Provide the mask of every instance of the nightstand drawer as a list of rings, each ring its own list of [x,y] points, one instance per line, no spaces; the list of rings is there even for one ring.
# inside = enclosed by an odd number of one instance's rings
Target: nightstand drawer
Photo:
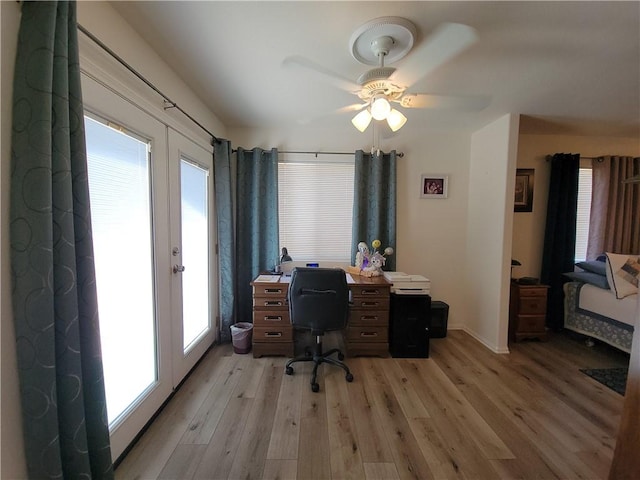
[[[533,296],[529,297],[523,296],[520,297],[519,306],[519,314],[542,314],[546,313],[546,305],[547,301],[546,296]]]
[[[545,332],[545,323],[546,315],[519,315],[517,323],[517,333],[528,333]]]
[[[547,293],[547,286],[520,286],[519,293],[520,297],[545,297],[546,299]]]

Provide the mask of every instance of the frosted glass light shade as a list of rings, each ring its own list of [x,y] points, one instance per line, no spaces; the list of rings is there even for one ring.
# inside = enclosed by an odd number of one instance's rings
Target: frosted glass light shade
[[[381,120],[386,119],[391,110],[391,106],[385,97],[380,96],[380,97],[375,98],[371,104],[371,114],[373,118],[377,120]]]
[[[372,117],[368,109],[364,109],[355,116],[353,117],[352,122],[355,127],[361,132],[364,132],[370,123],[372,118]]]
[[[392,109],[387,117],[387,122],[392,131],[395,132],[399,130],[407,122],[407,118],[399,111],[395,109]]]

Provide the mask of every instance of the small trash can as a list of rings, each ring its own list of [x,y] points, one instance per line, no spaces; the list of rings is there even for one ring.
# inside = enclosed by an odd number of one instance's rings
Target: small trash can
[[[430,338],[444,338],[447,336],[448,314],[449,306],[447,303],[440,301],[431,301],[431,315],[430,334]]]
[[[230,326],[231,330],[233,348],[234,352],[240,354],[247,354],[251,349],[253,324],[248,322],[239,322]]]

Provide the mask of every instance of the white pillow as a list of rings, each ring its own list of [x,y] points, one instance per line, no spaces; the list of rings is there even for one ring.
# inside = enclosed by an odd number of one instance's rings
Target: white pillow
[[[607,263],[606,274],[609,285],[615,293],[617,299],[621,299],[627,296],[638,293],[638,283],[640,268],[640,260],[637,255],[617,254],[606,252]]]

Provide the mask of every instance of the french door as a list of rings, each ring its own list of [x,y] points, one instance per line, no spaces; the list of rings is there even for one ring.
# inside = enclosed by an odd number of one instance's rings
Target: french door
[[[165,401],[214,340],[217,290],[214,257],[211,246],[214,235],[212,216],[213,200],[211,179],[212,155],[204,148],[173,130],[140,108],[88,77],[83,77],[83,94],[86,111],[85,119],[96,276],[107,406],[113,458],[117,458]]]
[[[177,132],[169,130],[170,183],[172,278],[172,317],[181,321],[173,322],[173,377],[174,385],[178,384],[202,356],[214,340],[214,330],[212,326],[212,292],[216,291],[213,272],[211,239],[216,238],[213,234],[212,154]]]

